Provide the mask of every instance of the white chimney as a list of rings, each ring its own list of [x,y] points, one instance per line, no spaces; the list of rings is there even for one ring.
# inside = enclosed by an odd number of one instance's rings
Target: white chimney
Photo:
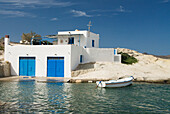
[[[5,35],[5,39],[4,40],[5,46],[9,45],[9,35]]]
[[[7,55],[8,51],[9,39],[9,35],[5,35],[4,42],[4,48],[5,46],[4,51],[4,60],[7,61],[7,57],[9,57]]]

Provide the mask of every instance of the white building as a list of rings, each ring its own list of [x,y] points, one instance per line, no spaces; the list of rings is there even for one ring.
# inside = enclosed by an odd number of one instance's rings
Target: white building
[[[76,30],[74,31],[70,31],[58,32],[58,35],[54,35],[50,37],[52,38],[58,38],[58,44],[56,45],[69,45],[69,44],[77,46],[81,46],[85,48],[99,48],[99,34],[91,33],[93,32],[83,31]],[[51,36],[47,36],[49,37]]]
[[[49,37],[53,37],[53,38],[57,37],[58,41],[58,42],[53,45],[18,45],[14,46],[10,45],[9,37],[10,36],[6,35],[5,40],[5,61],[9,61],[11,64],[11,75],[29,76],[44,77],[71,77],[71,71],[75,69],[80,64],[91,62],[116,62],[120,63],[121,61],[121,55],[118,55],[116,51],[112,48],[99,48],[99,34],[91,33],[93,32],[75,30],[75,31],[58,32],[58,35],[48,36]]]

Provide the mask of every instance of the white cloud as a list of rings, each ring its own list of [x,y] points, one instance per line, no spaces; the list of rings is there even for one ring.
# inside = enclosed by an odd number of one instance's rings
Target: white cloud
[[[71,13],[73,13],[75,17],[84,17],[82,16],[87,17],[93,17],[91,15],[87,15],[86,12],[83,11],[71,10]]]
[[[119,6],[121,7],[117,10],[121,12],[125,12],[125,10],[123,6]]]
[[[54,0],[0,0],[0,4],[1,4],[0,6],[4,8],[6,7],[7,8],[11,8],[12,5],[12,8],[19,8],[30,7],[30,8],[34,7],[34,8],[38,7],[43,8],[47,8],[57,6],[64,7],[72,5],[74,3],[68,2],[62,2]]]
[[[57,21],[59,19],[57,18],[54,18],[50,19],[50,21]]]
[[[162,3],[166,3],[170,2],[169,0],[163,0]]]
[[[0,14],[6,15],[12,17],[10,16],[17,17],[26,17],[24,16],[31,17],[35,17],[35,15],[28,13],[27,14],[24,10],[26,9],[37,8],[43,8],[58,7],[64,7],[69,6],[74,4],[70,2],[63,2],[60,0],[61,1],[53,0],[0,0]]]
[[[98,9],[94,10],[89,11],[91,12],[99,12],[103,13],[108,12],[112,12],[116,11],[112,9],[108,10]]]
[[[118,12],[123,12],[121,13],[126,12],[132,12],[130,10],[126,10],[123,6],[120,5],[118,9],[115,10]]]
[[[103,14],[99,14],[103,16],[108,16],[119,15],[119,13],[129,13],[133,11],[129,10],[128,10],[124,8],[124,7],[120,5],[119,8],[115,9],[98,9],[89,11],[89,12],[93,12],[94,14],[94,12],[98,13],[102,13]],[[94,15],[93,14],[93,16],[94,16]]]
[[[32,17],[36,17],[36,16],[31,14],[20,11],[16,11],[6,10],[0,10],[0,14],[3,15],[7,15],[13,17],[26,17],[24,16]]]

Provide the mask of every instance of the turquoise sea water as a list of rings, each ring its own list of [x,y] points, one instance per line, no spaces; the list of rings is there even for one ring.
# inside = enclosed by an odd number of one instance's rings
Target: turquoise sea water
[[[72,83],[40,83],[33,81],[28,82],[0,82],[0,101],[6,102],[6,104],[0,107],[0,113],[14,112],[27,113],[35,113],[39,112],[46,113],[170,113],[170,85],[156,84],[144,84],[134,83],[132,86],[121,88],[112,89],[108,88],[96,88],[96,83],[82,83],[78,84]]]

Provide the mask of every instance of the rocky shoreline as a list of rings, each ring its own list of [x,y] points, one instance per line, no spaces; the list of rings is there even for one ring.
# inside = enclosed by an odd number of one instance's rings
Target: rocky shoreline
[[[99,80],[107,81],[108,80],[116,80],[122,77],[129,76],[133,76],[134,78],[134,82],[142,82],[153,83],[170,84],[170,59],[164,59],[157,57],[153,55],[143,54],[133,50],[122,48],[117,48],[118,52],[128,53],[130,55],[136,58],[137,58],[138,62],[134,64],[130,65],[122,64],[118,63],[104,62],[95,62],[91,63],[81,64],[73,71],[72,72],[72,77],[63,79],[65,83],[66,82],[75,83],[80,83],[95,82]],[[5,79],[1,77],[0,80],[1,81],[12,81],[15,79],[19,79],[17,75],[15,78],[7,77]],[[45,81],[42,82],[50,82],[45,80],[47,79],[47,78],[44,78]],[[3,62],[1,62],[2,67],[3,66]],[[35,79],[39,79],[37,76]],[[5,67],[2,69],[3,70]]]
[[[83,64],[79,65],[75,71],[72,71],[72,76],[73,76],[72,80],[105,80],[118,79],[123,76],[132,76],[136,79],[133,80],[136,82],[158,83],[162,83],[165,84],[165,83],[169,84],[170,82],[170,59],[164,59],[150,55],[143,54],[133,50],[122,48],[117,48],[118,52],[128,53],[130,55],[136,58],[137,58],[138,62],[134,64],[130,65],[123,64],[119,64],[106,62],[100,62]],[[88,82],[86,81],[81,81],[84,82]]]
[[[132,82],[144,83],[148,83],[161,84],[170,84],[170,79],[166,80],[149,80],[145,81],[141,80],[135,80]],[[88,79],[90,80],[86,79],[80,79],[82,80],[76,79],[72,79],[68,82],[71,83],[95,83],[96,81],[100,81],[98,80],[94,80]],[[109,81],[107,80],[101,80],[104,81]]]
[[[86,79],[88,78],[84,79],[80,78],[82,79],[75,78],[77,79],[73,78],[48,78],[44,77],[38,78],[34,77],[30,77],[14,76],[9,76],[11,77],[0,78],[0,82],[16,82],[31,81],[35,81],[39,83],[62,83],[60,82],[65,83],[95,83],[95,82],[100,80],[104,81],[108,81],[112,79],[103,79],[105,78],[99,79],[100,78],[96,79],[92,78]],[[151,80],[146,80],[144,79],[140,80],[136,78],[134,78],[133,82],[138,83],[147,83],[162,84],[170,84],[170,78],[168,79]],[[127,77],[126,75],[125,77]],[[122,76],[121,78],[123,78]]]

